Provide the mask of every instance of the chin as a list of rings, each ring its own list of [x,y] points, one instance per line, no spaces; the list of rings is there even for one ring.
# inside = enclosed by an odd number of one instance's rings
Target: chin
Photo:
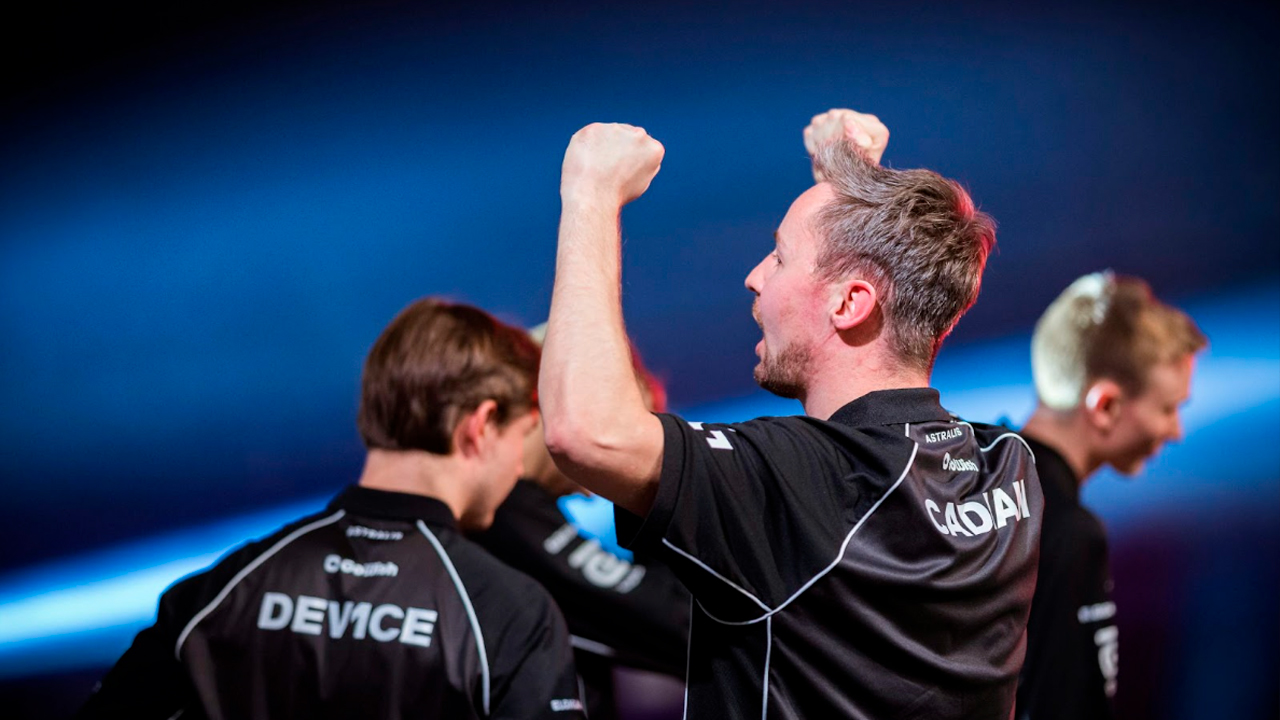
[[[1132,478],[1138,475],[1145,469],[1149,456],[1145,456],[1111,463],[1112,467],[1120,474],[1128,478]]]

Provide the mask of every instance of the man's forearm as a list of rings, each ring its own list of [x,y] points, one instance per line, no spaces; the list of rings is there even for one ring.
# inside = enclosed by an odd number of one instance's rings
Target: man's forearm
[[[662,424],[648,412],[634,377],[621,309],[619,216],[622,206],[644,194],[659,169],[665,150],[642,129],[628,125],[593,123],[575,133],[566,151],[561,178],[562,217],[559,233],[556,276],[539,383],[547,445],[556,463],[570,478],[634,513],[646,515],[654,499],[663,450]]]
[[[580,484],[630,510],[646,512],[652,501],[652,488],[632,482],[634,477],[653,474],[653,468],[632,467],[613,472],[616,463],[625,461],[636,434],[647,421],[652,422],[634,377],[621,306],[619,207],[605,199],[565,197],[559,235],[555,282],[540,377],[540,400],[547,423],[548,444],[562,470]]]

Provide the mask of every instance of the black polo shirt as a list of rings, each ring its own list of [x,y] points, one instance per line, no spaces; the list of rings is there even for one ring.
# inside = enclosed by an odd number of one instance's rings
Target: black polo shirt
[[[212,568],[178,582],[162,595],[156,624],[140,633],[82,710],[80,717],[185,718],[546,718],[554,720],[583,717],[565,622],[545,590],[526,576],[506,566],[461,536],[449,508],[433,498],[352,486],[321,512],[301,519],[228,555]]]
[[[612,554],[595,539],[586,536],[560,511],[556,498],[532,481],[521,481],[497,511],[491,528],[470,537],[496,557],[534,578],[549,591],[566,617],[575,651],[575,663],[585,688],[589,718],[601,720],[618,717],[614,683],[615,667],[632,667],[684,678],[690,595],[668,567],[642,554],[627,560]]]
[[[689,718],[1009,718],[1025,647],[1026,624],[1034,586],[1043,502],[1032,455],[1020,437],[1006,428],[961,422],[942,408],[935,390],[925,388],[872,392],[838,410],[828,422],[808,417],[778,417],[724,425],[689,423],[671,415],[660,415],[666,439],[657,499],[645,521],[618,510],[619,538],[639,548],[664,548],[668,562],[694,593],[685,709]]]
[[[1118,678],[1118,639],[1105,528],[1097,517],[1079,503],[1080,480],[1059,452],[1029,436],[1023,435],[1035,453],[1045,499],[1045,509],[1038,578],[1028,626],[1028,649],[1018,688],[1016,717],[1020,720],[1051,720],[1106,719],[1114,716],[1113,700]]]

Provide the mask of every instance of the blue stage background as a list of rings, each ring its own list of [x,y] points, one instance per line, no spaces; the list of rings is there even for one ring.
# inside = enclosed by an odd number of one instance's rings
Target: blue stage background
[[[135,6],[43,10],[4,28],[13,77],[0,104],[0,472],[7,501],[0,508],[0,701],[20,718],[65,715],[152,615],[159,590],[234,545],[318,504],[357,474],[363,454],[353,425],[361,359],[382,326],[411,299],[437,293],[478,304],[524,326],[544,320],[552,282],[560,158],[570,134],[591,120],[639,123],[668,147],[652,191],[625,212],[624,298],[630,331],[647,361],[667,383],[673,406],[693,419],[720,420],[799,411],[753,388],[755,328],[742,278],[766,251],[790,200],[811,182],[799,133],[811,115],[840,105],[878,113],[892,131],[887,164],[930,167],[962,180],[1001,226],[981,298],[944,349],[935,378],[950,409],[975,420],[1021,422],[1031,407],[1027,339],[1037,314],[1076,275],[1105,268],[1146,277],[1160,295],[1189,309],[1211,337],[1186,413],[1189,435],[1132,481],[1103,475],[1084,494],[1111,529],[1123,652],[1119,700],[1127,718],[1276,718],[1280,631],[1280,472],[1272,436],[1280,420],[1280,167],[1276,7],[1250,3],[1132,5],[1087,2],[1055,7],[927,2],[904,7],[852,3],[682,5],[674,3],[447,6],[400,3],[195,4],[161,13]]]

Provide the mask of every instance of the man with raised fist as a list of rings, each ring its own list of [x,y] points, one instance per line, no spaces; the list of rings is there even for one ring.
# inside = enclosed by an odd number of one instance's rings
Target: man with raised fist
[[[665,149],[640,127],[592,124],[572,136],[562,167],[562,209],[555,284],[539,387],[547,443],[556,462],[573,480],[614,501],[621,541],[660,552],[694,594],[687,677],[686,716],[746,718],[1002,718],[1012,712],[1035,576],[1043,503],[1031,453],[1008,429],[960,421],[944,409],[928,380],[941,341],[976,299],[995,228],[958,184],[927,170],[893,170],[876,164],[889,135],[879,119],[846,109],[817,115],[805,133],[818,183],[796,198],[775,234],[776,245],[745,279],[762,332],[755,378],[767,390],[802,401],[806,415],[718,425],[648,412],[633,382],[620,300],[620,208],[643,194],[659,171]]]

